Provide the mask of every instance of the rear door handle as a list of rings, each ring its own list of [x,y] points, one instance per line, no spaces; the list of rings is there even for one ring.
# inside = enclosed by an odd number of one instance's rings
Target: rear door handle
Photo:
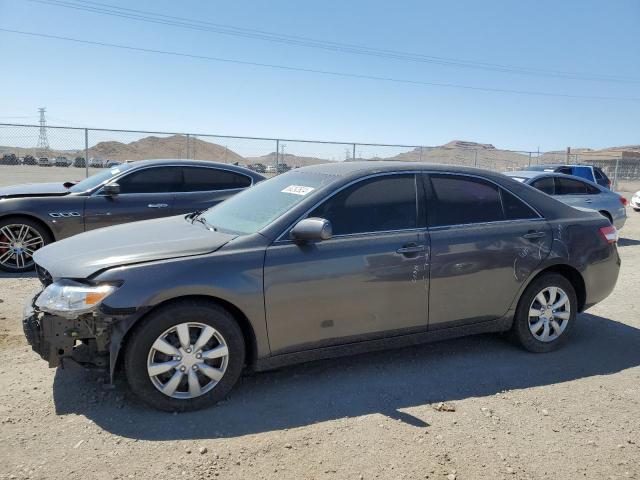
[[[522,238],[529,239],[533,239],[542,238],[546,236],[546,233],[542,231],[530,231],[522,236],[524,237]]]
[[[592,200],[590,199],[585,199],[585,203],[592,203]]]
[[[406,254],[417,253],[425,251],[425,245],[422,245],[410,244],[397,249],[396,252],[400,254]]]
[[[148,207],[151,208],[164,208],[168,207],[168,204],[164,203],[158,203],[154,204],[148,204]]]

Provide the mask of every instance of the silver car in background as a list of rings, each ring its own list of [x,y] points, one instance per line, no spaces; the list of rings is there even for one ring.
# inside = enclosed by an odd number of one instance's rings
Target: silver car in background
[[[609,219],[612,224],[619,230],[623,227],[626,221],[626,199],[620,195],[602,186],[579,177],[546,171],[512,171],[504,174],[516,180],[529,185],[543,192],[572,207],[585,208],[597,211]]]

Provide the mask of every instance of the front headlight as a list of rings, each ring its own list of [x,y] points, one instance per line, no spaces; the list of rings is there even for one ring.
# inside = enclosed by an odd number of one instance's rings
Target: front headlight
[[[49,284],[38,297],[35,304],[40,310],[54,314],[65,316],[71,314],[75,315],[91,311],[97,307],[104,299],[115,291],[118,287],[114,285],[107,284],[97,285],[88,285],[69,280],[65,280]]]

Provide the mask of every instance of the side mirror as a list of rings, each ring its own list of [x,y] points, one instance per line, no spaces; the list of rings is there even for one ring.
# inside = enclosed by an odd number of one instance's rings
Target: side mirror
[[[328,240],[332,237],[332,227],[330,221],[322,218],[311,217],[300,221],[290,230],[290,236],[293,240],[302,242]]]
[[[103,185],[102,192],[103,194],[109,196],[114,196],[119,194],[120,192],[120,188],[119,184],[115,183],[111,183],[104,186]]]

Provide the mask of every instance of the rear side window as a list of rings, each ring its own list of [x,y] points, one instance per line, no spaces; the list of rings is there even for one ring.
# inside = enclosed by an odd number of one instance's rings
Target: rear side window
[[[333,235],[340,235],[382,231],[399,230],[417,228],[418,224],[417,211],[416,180],[414,174],[401,174],[379,177],[359,182],[341,191],[313,210],[308,216],[324,218],[332,222]]]
[[[579,177],[584,178],[591,181],[594,181],[594,175],[592,170],[591,167],[575,166],[573,167],[572,168],[572,174]]]
[[[166,193],[175,191],[180,184],[180,169],[176,167],[157,167],[153,168],[147,168],[137,171],[131,173],[117,180],[120,187],[120,193],[126,194],[135,193]]]
[[[578,180],[567,178],[555,178],[556,186],[556,195],[578,195],[587,194],[587,184]]]
[[[591,184],[586,184],[587,192],[587,194],[592,195],[601,193],[601,191],[595,186]]]
[[[507,220],[528,219],[537,218],[539,217],[537,213],[522,201],[508,191],[501,189],[502,201],[505,217]]]
[[[535,181],[531,183],[531,186],[549,195],[554,195],[555,191],[555,185],[553,177],[546,177]]]
[[[188,192],[223,190],[245,188],[251,185],[251,180],[248,176],[234,172],[214,168],[194,167],[183,167],[183,185],[181,191]]]
[[[499,189],[495,185],[480,179],[453,175],[430,175],[434,199],[428,202],[429,208],[430,225],[435,226],[456,225],[499,221],[504,219]]]

